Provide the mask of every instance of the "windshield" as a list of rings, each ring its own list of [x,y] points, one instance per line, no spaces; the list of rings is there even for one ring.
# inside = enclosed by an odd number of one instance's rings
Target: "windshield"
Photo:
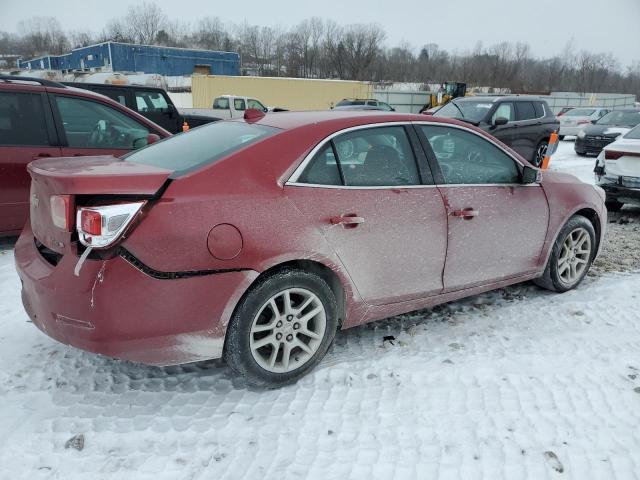
[[[493,105],[491,102],[473,101],[463,101],[459,102],[450,102],[446,104],[433,114],[437,117],[454,118],[468,120],[475,122],[481,122]]]
[[[225,97],[219,97],[214,100],[213,107],[213,109],[221,109],[228,110],[229,108],[229,98]]]
[[[638,125],[627,133],[624,137],[624,138],[629,139],[640,139],[640,125]]]
[[[126,155],[123,160],[150,165],[172,170],[177,174],[180,175],[206,164],[211,164],[240,149],[256,142],[277,132],[277,128],[259,125],[253,125],[242,122],[227,122],[222,121],[204,125],[184,133],[178,134]]]
[[[634,126],[640,124],[640,111],[615,111],[607,114],[597,121],[597,125],[615,125]]]
[[[573,109],[568,111],[563,115],[566,117],[575,116],[588,117],[594,114],[595,113],[595,109],[586,109],[582,108],[584,109]]]

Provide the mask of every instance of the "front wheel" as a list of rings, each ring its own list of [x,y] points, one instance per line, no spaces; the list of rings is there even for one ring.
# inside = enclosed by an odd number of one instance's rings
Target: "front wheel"
[[[574,215],[562,228],[554,244],[543,276],[535,281],[541,287],[559,292],[565,292],[574,288],[581,282],[588,272],[596,252],[596,237],[594,227],[588,219],[580,215]]]
[[[324,356],[334,338],[338,323],[335,296],[325,280],[318,275],[300,270],[283,270],[270,275],[252,287],[239,303],[228,328],[224,357],[229,366],[253,385],[274,388],[294,382],[314,367]]]
[[[541,167],[548,148],[548,140],[543,140],[537,145],[532,161],[533,165],[537,167]]]

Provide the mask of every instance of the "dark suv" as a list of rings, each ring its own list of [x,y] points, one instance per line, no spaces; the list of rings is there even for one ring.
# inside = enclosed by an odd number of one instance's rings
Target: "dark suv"
[[[75,82],[65,82],[65,85],[92,91],[106,96],[124,105],[173,133],[181,133],[185,121],[190,129],[205,124],[220,120],[221,118],[214,115],[189,114],[178,110],[165,90],[161,88],[149,86],[100,84]]]
[[[68,87],[59,83],[35,78],[0,76],[0,236],[13,235],[20,233],[28,216],[30,203],[29,198],[30,179],[26,169],[27,164],[36,159],[48,157],[72,157],[106,155],[122,156],[130,151],[162,138],[170,136],[169,132],[133,111],[106,97],[87,91]]]
[[[540,166],[545,155],[551,133],[558,130],[559,122],[545,101],[536,97],[516,96],[475,97],[456,98],[435,112],[433,116],[458,119],[479,127],[486,131],[513,149],[536,166]]]

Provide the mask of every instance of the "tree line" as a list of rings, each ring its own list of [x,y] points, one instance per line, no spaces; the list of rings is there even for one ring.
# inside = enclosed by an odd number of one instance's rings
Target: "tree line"
[[[434,42],[428,42],[417,50],[408,45],[385,46],[386,32],[379,24],[341,25],[334,21],[313,17],[288,28],[228,23],[217,17],[203,17],[194,24],[171,19],[154,3],[143,3],[130,7],[124,16],[111,18],[101,32],[81,31],[65,31],[57,19],[48,17],[34,17],[20,22],[16,33],[0,32],[0,54],[19,54],[25,58],[66,53],[71,49],[109,40],[142,44],[240,52],[243,73],[262,76],[284,76],[304,78],[333,78],[379,82],[412,82],[438,84],[447,81],[463,81],[472,86],[507,88],[516,93],[538,93],[556,91],[631,93],[640,97],[640,59],[624,69],[611,54],[578,50],[570,43],[561,52],[546,58],[535,58],[528,44],[508,41],[486,46],[479,42],[474,48],[464,52],[447,51]]]

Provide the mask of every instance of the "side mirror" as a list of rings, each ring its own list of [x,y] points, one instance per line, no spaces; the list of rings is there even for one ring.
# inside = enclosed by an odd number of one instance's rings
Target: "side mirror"
[[[393,107],[391,107],[390,111],[394,112],[397,110]]]
[[[598,120],[597,119],[595,120],[591,120],[591,122],[589,123],[593,124],[597,124]]]
[[[541,174],[540,170],[529,166],[524,166],[522,174],[522,184],[528,184],[539,183],[541,180]]]
[[[166,112],[169,116],[169,117],[173,117],[176,112],[177,114],[177,110],[176,107],[172,104],[168,104]]]
[[[151,133],[147,135],[146,138],[147,145],[153,144],[161,139],[159,135],[152,133]]]
[[[160,140],[160,137],[156,134],[150,133],[145,137],[141,137],[134,139],[133,144],[133,148],[134,150],[139,149],[156,142],[156,141]]]
[[[508,119],[504,117],[498,117],[494,120],[493,125],[494,126],[500,126],[505,125],[508,123]]]

